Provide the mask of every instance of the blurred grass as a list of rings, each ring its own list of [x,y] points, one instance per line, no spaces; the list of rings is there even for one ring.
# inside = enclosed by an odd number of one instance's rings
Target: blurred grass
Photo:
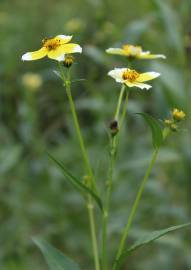
[[[40,47],[42,38],[62,34],[74,34],[73,40],[84,47],[84,54],[75,56],[77,63],[74,67],[73,73],[74,78],[85,78],[83,82],[75,82],[72,89],[76,102],[84,135],[99,184],[101,188],[106,177],[105,167],[108,161],[107,128],[114,111],[120,86],[107,76],[108,69],[126,64],[125,59],[108,55],[104,52],[106,48],[120,45],[125,42],[143,45],[146,50],[167,55],[167,61],[134,62],[134,67],[142,71],[152,70],[161,72],[162,76],[154,83],[152,91],[144,92],[135,89],[131,95],[126,126],[122,133],[117,166],[115,173],[115,191],[112,203],[110,254],[115,252],[120,231],[127,218],[131,204],[138,187],[140,179],[148,162],[152,146],[149,132],[141,119],[134,114],[138,112],[148,112],[161,119],[167,117],[170,109],[175,106],[182,108],[187,112],[187,120],[182,131],[171,137],[163,148],[148,185],[131,234],[131,241],[147,230],[158,229],[171,225],[190,221],[191,209],[190,193],[191,189],[191,141],[190,137],[191,95],[190,61],[191,57],[191,33],[190,22],[191,2],[187,0],[181,2],[177,0],[128,1],[74,0],[67,1],[39,0],[27,1],[21,0],[9,1],[1,0],[0,7],[1,46],[0,55],[0,186],[1,193],[0,200],[0,270],[48,269],[30,238],[35,235],[42,235],[53,244],[77,260],[84,269],[92,269],[90,258],[91,253],[86,215],[83,202],[78,194],[63,181],[62,174],[48,158],[46,153],[47,149],[57,157],[64,161],[75,173],[83,176],[82,163],[66,96],[60,82],[51,70],[57,69],[56,62],[45,59],[36,62],[26,63],[21,62],[20,58],[23,53]],[[191,269],[191,232],[187,230],[177,234],[173,234],[153,245],[134,254],[129,260],[125,269],[138,270],[155,269],[172,270],[184,270]],[[24,82],[23,76],[31,72],[40,76],[42,83],[36,88]]]

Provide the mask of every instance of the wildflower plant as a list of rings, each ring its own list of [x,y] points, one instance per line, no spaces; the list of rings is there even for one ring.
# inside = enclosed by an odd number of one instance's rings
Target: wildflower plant
[[[62,171],[65,178],[68,181],[80,192],[85,200],[88,216],[95,270],[117,270],[121,269],[129,254],[141,247],[150,243],[168,233],[191,225],[191,223],[183,224],[152,232],[130,246],[127,243],[128,237],[133,224],[134,218],[138,210],[139,204],[151,172],[156,160],[161,147],[167,138],[171,135],[172,131],[177,131],[181,122],[185,119],[186,114],[177,108],[172,110],[170,118],[163,121],[159,121],[152,116],[146,113],[137,113],[143,118],[150,128],[152,136],[153,152],[149,164],[141,181],[133,203],[125,226],[121,233],[118,246],[116,246],[116,253],[114,258],[110,257],[108,242],[109,236],[108,228],[110,212],[110,204],[113,191],[114,171],[117,158],[120,153],[118,153],[118,147],[121,130],[125,120],[130,93],[136,88],[149,90],[152,86],[144,82],[156,79],[160,74],[154,71],[139,72],[128,65],[129,61],[133,58],[140,59],[153,59],[160,58],[165,59],[166,57],[160,54],[152,54],[148,51],[144,52],[140,46],[129,45],[125,45],[120,48],[110,48],[105,51],[110,54],[123,55],[127,60],[127,66],[120,68],[116,68],[108,72],[108,75],[113,78],[116,82],[121,84],[121,89],[119,93],[118,101],[114,110],[113,119],[109,127],[109,162],[107,178],[104,192],[100,193],[100,188],[97,183],[93,168],[90,162],[81,130],[71,88],[72,66],[74,61],[73,53],[82,53],[82,48],[79,44],[69,43],[73,36],[59,35],[53,38],[43,40],[43,45],[41,49],[37,51],[27,53],[22,56],[22,60],[27,61],[40,59],[46,56],[58,62],[58,76],[61,79],[67,95],[79,144],[84,165],[85,180],[75,175],[60,161],[49,152],[50,158],[57,164]],[[49,266],[50,270],[80,270],[79,265],[42,239],[36,238],[34,240],[41,250],[45,257]],[[97,217],[99,215],[102,221],[100,229]],[[101,232],[101,241],[98,241],[98,236]],[[94,213],[98,210],[98,214]]]

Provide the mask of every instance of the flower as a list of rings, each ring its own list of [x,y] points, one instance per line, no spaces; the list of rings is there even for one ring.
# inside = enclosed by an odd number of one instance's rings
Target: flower
[[[22,80],[23,87],[24,86],[32,90],[36,90],[41,87],[41,86],[43,82],[42,78],[39,74],[28,72],[23,75],[21,80]]]
[[[22,60],[25,61],[37,60],[47,56],[52,59],[59,61],[63,61],[65,57],[65,54],[76,53],[81,53],[82,51],[82,49],[80,45],[72,43],[68,43],[72,38],[72,36],[61,35],[57,35],[56,37],[48,39],[44,39],[42,42],[43,44],[42,48],[38,50],[33,52],[29,52],[25,53],[22,57]]]
[[[172,115],[174,120],[179,122],[180,121],[184,120],[184,119],[186,115],[184,112],[185,111],[179,110],[176,108],[174,110],[173,108]]]
[[[141,46],[136,46],[128,44],[126,44],[121,47],[123,48],[110,48],[105,51],[110,54],[111,54],[127,56],[127,57],[141,59],[152,59],[161,58],[165,59],[166,57],[165,55],[159,54],[151,54],[150,51],[143,51],[143,50]]]
[[[146,88],[147,89],[151,88],[153,86],[144,83],[142,82],[148,81],[154,79],[160,75],[159,73],[153,72],[139,73],[135,70],[130,69],[126,68],[116,68],[113,70],[109,71],[108,75],[115,79],[116,81],[117,82],[126,84],[129,87],[137,87],[142,89]]]

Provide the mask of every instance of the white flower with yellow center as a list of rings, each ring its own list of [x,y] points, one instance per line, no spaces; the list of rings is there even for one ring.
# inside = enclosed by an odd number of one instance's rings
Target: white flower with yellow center
[[[118,82],[126,85],[129,87],[137,87],[143,89],[148,89],[152,87],[153,86],[144,83],[144,82],[155,79],[156,78],[161,75],[159,73],[155,72],[138,73],[137,71],[131,69],[125,68],[116,68],[113,70],[109,71],[108,75],[115,79],[117,83]]]
[[[33,52],[29,52],[25,53],[22,57],[22,60],[25,61],[37,60],[47,56],[52,59],[59,61],[63,61],[65,57],[65,54],[77,53],[81,53],[82,51],[82,49],[80,45],[72,43],[68,43],[72,38],[72,36],[60,35],[50,39],[45,39],[42,41],[43,45],[41,49],[38,50]]]
[[[124,45],[120,48],[110,48],[106,50],[107,53],[116,55],[120,55],[125,56],[130,58],[145,59],[152,59],[161,58],[165,59],[166,57],[165,55],[159,54],[151,54],[150,51],[143,51],[142,47],[140,46],[136,46],[128,44]]]

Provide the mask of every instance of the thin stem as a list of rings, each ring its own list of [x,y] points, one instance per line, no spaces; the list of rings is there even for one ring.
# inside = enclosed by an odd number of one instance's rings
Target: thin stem
[[[123,126],[123,124],[125,117],[127,109],[127,107],[129,99],[129,91],[127,90],[125,99],[122,113],[119,124],[119,128]]]
[[[94,189],[96,189],[96,185],[94,179],[94,177],[89,160],[87,154],[85,147],[84,142],[82,137],[80,128],[76,111],[71,92],[70,83],[70,79],[68,78],[65,82],[66,91],[70,105],[71,110],[75,127],[79,142],[84,163],[86,167],[87,172],[91,179],[91,184],[92,184]]]
[[[124,246],[128,237],[130,228],[132,223],[138,206],[144,190],[146,184],[149,177],[154,164],[156,160],[158,154],[159,148],[156,148],[153,153],[150,163],[143,179],[142,180],[141,184],[138,191],[129,216],[128,221],[122,234],[121,240],[119,246],[115,260],[114,265],[112,269],[115,270],[117,269],[118,260],[123,252]]]
[[[107,231],[108,223],[109,211],[111,196],[112,187],[113,177],[113,172],[116,156],[116,144],[114,144],[114,142],[115,138],[112,138],[111,141],[110,161],[108,176],[108,180],[106,183],[106,188],[107,186],[106,192],[105,205],[103,213],[102,226],[102,268],[103,270],[107,270],[108,268],[107,248]]]
[[[99,259],[98,246],[96,232],[95,221],[94,212],[94,208],[91,196],[89,194],[87,197],[87,205],[89,220],[90,226],[90,230],[92,242],[92,247],[94,256],[94,260],[95,270],[100,270],[100,264]]]
[[[62,67],[59,63],[60,74],[66,88],[66,91],[70,106],[71,111],[72,113],[74,124],[79,142],[82,155],[87,172],[90,177],[91,178],[88,177],[89,182],[89,186],[93,186],[95,189],[96,187],[93,174],[88,157],[86,151],[79,124],[77,114],[75,108],[74,102],[72,97],[70,84],[71,85],[70,79],[69,72],[67,78],[66,78],[62,69]],[[98,247],[96,233],[95,223],[94,212],[94,208],[91,196],[89,194],[87,197],[87,203],[88,215],[89,219],[91,236],[92,242],[92,246],[94,257],[95,270],[100,270],[99,256],[98,251]]]
[[[111,137],[110,146],[110,161],[108,175],[108,179],[106,183],[106,193],[105,202],[102,220],[102,268],[103,270],[107,270],[108,268],[107,247],[107,239],[108,221],[110,204],[113,180],[113,172],[115,164],[116,159],[117,145],[117,139],[118,135]],[[117,104],[116,111],[114,117],[115,120],[118,121],[122,103],[123,98],[125,91],[125,85],[122,85]],[[124,107],[122,113],[122,117],[124,117],[124,111],[126,112],[127,101],[126,103],[125,101]],[[128,92],[127,95],[128,97]]]
[[[118,101],[116,110],[114,118],[117,122],[118,121],[119,115],[120,110],[123,97],[125,90],[125,85],[123,84],[121,88],[121,89]]]

